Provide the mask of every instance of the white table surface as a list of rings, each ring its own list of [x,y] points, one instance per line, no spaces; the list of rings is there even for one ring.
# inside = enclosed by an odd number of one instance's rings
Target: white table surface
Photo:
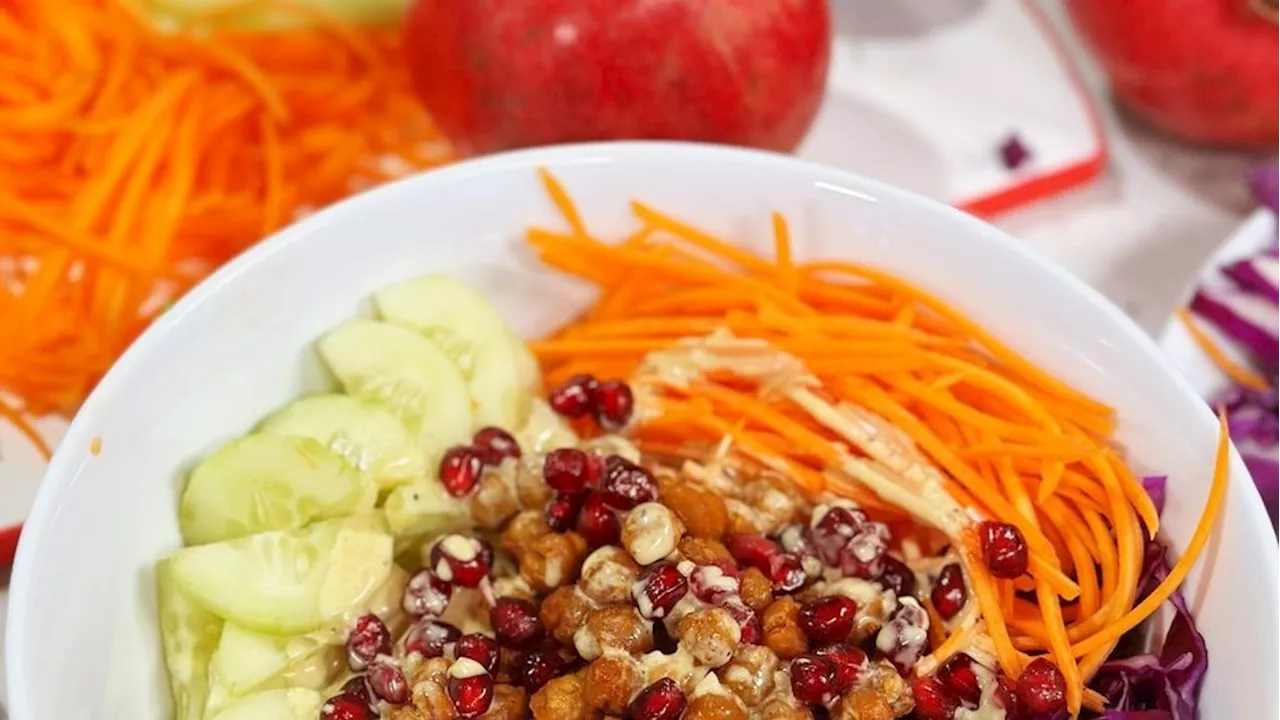
[[[1253,205],[1242,178],[1251,160],[1231,154],[1182,148],[1156,135],[1121,114],[1111,105],[1099,73],[1085,60],[1082,68],[1091,90],[1099,100],[1111,147],[1111,162],[1103,177],[1087,188],[1004,216],[996,224],[1049,256],[1117,302],[1146,329],[1153,333],[1161,327],[1206,259],[1243,219]],[[8,571],[0,568],[0,628],[6,617]],[[1044,3],[1059,28],[1066,27],[1058,2]],[[5,696],[3,656],[0,652],[0,702]],[[1071,37],[1066,38],[1074,57],[1081,58],[1080,49]],[[7,718],[0,705],[0,720]]]

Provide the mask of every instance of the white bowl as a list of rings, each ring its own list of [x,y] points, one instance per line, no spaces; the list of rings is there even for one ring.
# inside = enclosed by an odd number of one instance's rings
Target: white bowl
[[[184,468],[289,399],[327,384],[310,345],[323,331],[365,308],[367,295],[386,284],[431,270],[454,273],[482,288],[520,331],[533,337],[570,318],[590,295],[539,266],[522,246],[521,231],[529,224],[558,226],[560,220],[535,179],[534,168],[545,164],[567,184],[597,232],[614,238],[632,226],[626,200],[636,196],[766,253],[771,208],[791,217],[798,256],[856,258],[918,282],[967,311],[1038,363],[1119,409],[1121,438],[1139,469],[1171,475],[1165,526],[1177,548],[1186,542],[1200,513],[1211,474],[1216,425],[1212,414],[1135,325],[1097,293],[995,229],[946,206],[847,173],[777,155],[696,145],[630,143],[559,147],[491,157],[416,176],[343,202],[291,227],[224,267],[158,320],[113,368],[84,405],[57,452],[24,531],[12,582],[7,657],[11,720],[143,719],[164,717],[167,700],[154,613],[151,567],[180,543],[175,508]],[[1277,552],[1270,526],[1239,458],[1233,458],[1232,483],[1218,532],[1186,591],[1211,649],[1211,669],[1202,693],[1202,718],[1277,716]]]

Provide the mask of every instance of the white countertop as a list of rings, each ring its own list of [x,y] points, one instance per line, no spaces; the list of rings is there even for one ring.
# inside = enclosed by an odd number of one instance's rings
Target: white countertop
[[[1156,332],[1173,309],[1202,264],[1253,207],[1242,178],[1249,161],[1234,155],[1178,147],[1119,114],[1109,101],[1099,74],[1087,62],[1083,69],[1088,85],[1099,100],[1111,147],[1111,162],[1104,175],[1088,188],[1004,216],[996,224],[1053,259],[1116,301],[1148,331]],[[0,568],[0,628],[6,616],[8,571]],[[1046,8],[1060,28],[1064,22],[1058,3],[1046,3]],[[0,652],[0,702],[4,697],[4,662]],[[1068,38],[1074,57],[1080,57],[1079,48]],[[6,717],[0,705],[0,720]]]

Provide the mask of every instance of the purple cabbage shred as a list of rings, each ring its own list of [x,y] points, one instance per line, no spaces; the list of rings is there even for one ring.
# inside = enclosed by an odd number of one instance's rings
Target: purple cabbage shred
[[[1249,187],[1256,200],[1262,205],[1270,209],[1273,214],[1277,214],[1280,201],[1280,179],[1277,165],[1257,167],[1249,173]]]

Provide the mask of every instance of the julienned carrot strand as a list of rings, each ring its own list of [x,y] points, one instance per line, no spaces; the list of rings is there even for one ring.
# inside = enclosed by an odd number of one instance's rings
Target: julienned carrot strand
[[[538,173],[543,184],[558,211],[569,226],[575,236],[579,238],[588,238],[588,233],[580,213],[571,198],[557,179],[544,168],[539,168]]]
[[[775,270],[775,266],[753,254],[743,250],[732,244],[719,239],[688,224],[654,209],[634,199],[631,203],[631,210],[642,223],[649,227],[670,233],[711,254],[733,263],[752,273],[763,274],[771,274]]]
[[[775,252],[775,261],[780,282],[787,291],[793,293],[798,289],[798,278],[793,258],[790,231],[785,217],[776,211],[771,214]]]
[[[1196,319],[1189,309],[1184,307],[1177,311],[1177,317],[1200,348],[1222,372],[1238,384],[1255,389],[1267,389],[1270,385],[1268,379],[1254,370],[1234,361],[1229,355],[1210,335]]]

